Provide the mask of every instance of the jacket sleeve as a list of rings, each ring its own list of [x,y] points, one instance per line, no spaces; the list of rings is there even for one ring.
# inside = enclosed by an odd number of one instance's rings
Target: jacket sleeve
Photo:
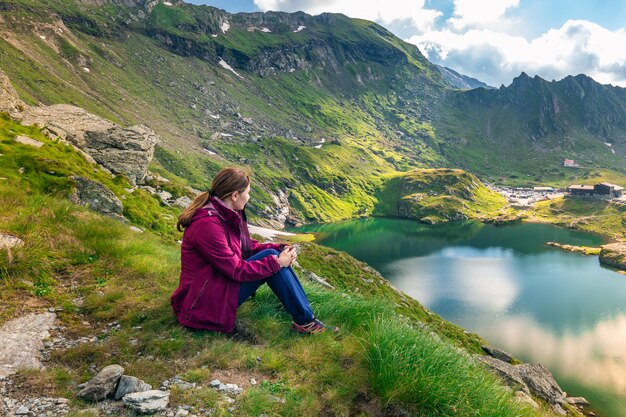
[[[234,252],[230,249],[224,229],[218,219],[212,219],[197,225],[193,238],[194,245],[205,259],[227,277],[235,281],[242,282],[248,282],[267,278],[276,273],[282,268],[274,256],[269,256],[259,260],[247,261],[241,258]]]
[[[256,240],[251,238],[252,244],[252,250],[254,254],[255,254],[264,250],[269,249],[274,249],[280,252],[284,249],[285,244],[269,243],[260,243]]]

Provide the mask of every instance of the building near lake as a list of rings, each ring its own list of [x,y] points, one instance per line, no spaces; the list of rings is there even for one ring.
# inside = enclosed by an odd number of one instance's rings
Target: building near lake
[[[605,182],[598,184],[594,185],[594,194],[601,196],[606,196],[609,198],[618,198],[622,196],[624,188],[620,186]]]
[[[594,186],[590,185],[570,185],[567,189],[568,193],[571,195],[575,196],[592,197],[594,193]]]
[[[593,185],[571,185],[566,189],[570,195],[583,197],[606,198],[610,199],[615,198],[620,198],[623,194],[624,187],[605,182]]]

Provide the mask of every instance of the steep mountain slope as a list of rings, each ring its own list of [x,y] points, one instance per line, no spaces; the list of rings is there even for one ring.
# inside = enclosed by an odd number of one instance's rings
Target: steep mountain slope
[[[526,182],[580,178],[591,171],[568,172],[558,166],[563,157],[579,159],[591,168],[624,169],[622,113],[614,111],[626,103],[622,89],[599,85],[592,80],[576,78],[555,83],[521,76],[508,88],[454,91],[435,66],[427,61],[415,46],[407,44],[376,24],[335,14],[312,16],[301,13],[230,13],[211,7],[153,0],[8,0],[0,3],[0,66],[27,104],[70,103],[124,125],[146,124],[162,136],[152,169],[171,179],[202,190],[219,167],[233,163],[252,167],[256,180],[253,214],[274,222],[329,221],[371,213],[379,197],[375,194],[384,176],[419,168],[462,167],[484,176],[506,181],[510,175]]]
[[[26,103],[72,103],[123,124],[145,123],[165,138],[155,156],[168,171],[187,180],[196,188],[207,187],[207,180],[218,167],[231,162],[253,166],[259,181],[257,213],[278,202],[292,205],[291,220],[333,220],[368,211],[374,206],[370,190],[377,184],[377,174],[447,163],[440,154],[429,119],[433,117],[431,104],[439,100],[446,84],[434,67],[412,46],[404,43],[376,24],[335,15],[312,16],[281,13],[231,15],[217,9],[177,3],[173,7],[157,2],[127,2],[123,8],[110,1],[97,8],[85,3],[57,0],[42,2],[15,0],[3,5],[2,67]]]
[[[532,78],[523,73],[509,86],[495,90],[477,89],[448,95],[442,113],[442,117],[436,125],[440,136],[446,138],[445,155],[462,166],[480,174],[520,175],[531,174],[538,181],[572,174],[561,167],[564,158],[574,159],[586,168],[609,167],[625,172],[626,162],[626,89],[600,84],[585,75],[569,76],[559,81],[548,82],[536,76]]]
[[[465,90],[473,89],[478,88],[494,88],[477,79],[461,74],[454,70],[450,68],[438,65],[435,66],[441,73],[446,81],[454,88]]]

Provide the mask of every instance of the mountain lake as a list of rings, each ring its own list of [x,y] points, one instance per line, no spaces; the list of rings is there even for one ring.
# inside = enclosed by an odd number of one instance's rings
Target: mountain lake
[[[431,226],[408,220],[368,218],[321,225],[308,225],[291,231],[315,233],[317,243],[343,251],[375,268],[395,286],[447,320],[481,336],[494,345],[508,351],[525,362],[542,363],[550,369],[563,389],[573,396],[582,396],[588,399],[600,417],[626,417],[626,276],[600,266],[598,257],[572,253],[545,245],[549,241],[580,246],[598,246],[606,241],[598,235],[541,224],[522,224],[498,227],[474,222],[457,223]]]

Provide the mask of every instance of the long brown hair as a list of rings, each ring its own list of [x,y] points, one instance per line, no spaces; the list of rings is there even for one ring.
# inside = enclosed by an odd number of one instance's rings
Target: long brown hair
[[[228,167],[220,170],[213,180],[211,190],[199,194],[194,200],[181,214],[178,218],[177,226],[178,232],[189,226],[194,215],[197,209],[203,207],[208,204],[211,197],[216,196],[222,200],[236,191],[241,192],[245,191],[250,184],[250,176],[245,170],[235,167]]]

